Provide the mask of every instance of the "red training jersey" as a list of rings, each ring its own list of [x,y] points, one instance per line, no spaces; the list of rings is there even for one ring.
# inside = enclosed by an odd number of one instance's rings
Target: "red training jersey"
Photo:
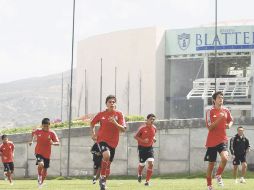
[[[32,131],[32,136],[36,136],[37,142],[35,149],[35,154],[38,154],[44,157],[45,158],[50,159],[51,151],[51,147],[50,140],[52,140],[54,142],[59,142],[59,140],[56,134],[53,130],[49,129],[49,131],[45,131],[41,129],[38,129],[33,132]]]
[[[144,140],[144,139],[148,139],[148,143],[143,143],[139,141],[138,140],[138,145],[140,146],[147,147],[151,147],[153,145],[154,141],[154,139],[156,131],[156,127],[153,125],[149,126],[145,124],[146,125],[142,125],[138,130],[135,136],[139,137]]]
[[[14,146],[13,142],[9,141],[7,143],[3,143],[0,145],[0,149],[2,160],[3,163],[7,163],[15,161],[14,160],[13,154],[14,152]]]
[[[219,125],[210,131],[209,130],[206,143],[206,147],[213,147],[218,145],[219,144],[223,143],[227,143],[228,139],[227,135],[226,134],[226,124],[230,123],[233,120],[230,112],[227,108],[223,107],[221,109],[217,109],[214,107],[213,107],[206,111],[206,127],[208,127],[220,117],[220,113],[223,112],[224,112],[225,116],[218,124]]]
[[[97,142],[105,142],[110,146],[113,148],[116,148],[118,144],[119,140],[119,129],[112,123],[108,120],[112,117],[114,117],[118,124],[123,125],[121,126],[126,126],[125,124],[125,120],[123,115],[122,112],[117,111],[115,110],[111,112],[107,110],[104,111],[99,113],[95,116],[91,122],[92,127],[93,126],[98,123],[100,123],[100,127],[97,133]]]

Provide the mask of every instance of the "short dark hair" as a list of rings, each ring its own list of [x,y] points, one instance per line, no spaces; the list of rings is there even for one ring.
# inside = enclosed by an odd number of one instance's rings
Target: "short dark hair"
[[[4,134],[4,135],[1,136],[2,141],[3,140],[8,137],[8,136]]]
[[[42,125],[46,124],[50,124],[50,119],[48,118],[43,118],[42,121]]]
[[[244,129],[242,126],[239,126],[237,129],[237,130],[241,128]]]
[[[215,100],[216,100],[217,96],[220,95],[224,96],[222,92],[221,91],[217,91],[219,92],[215,92],[212,96],[212,99]]]
[[[106,98],[105,104],[106,103],[109,101],[107,100],[114,99],[116,103],[116,101],[117,101],[115,96],[113,95],[108,95]]]
[[[151,118],[152,117],[157,117],[153,114],[151,113],[147,115],[147,119]]]

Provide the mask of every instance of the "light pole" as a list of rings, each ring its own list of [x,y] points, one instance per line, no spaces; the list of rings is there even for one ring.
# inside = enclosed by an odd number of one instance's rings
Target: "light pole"
[[[68,127],[69,127],[68,134],[68,149],[67,166],[67,177],[69,177],[70,158],[70,137],[72,117],[72,93],[73,77],[73,62],[74,46],[74,32],[75,26],[74,28],[75,24],[75,0],[73,0],[73,12],[72,29],[72,44],[71,61],[71,76],[70,81],[71,79],[70,84],[70,95],[69,112],[69,118]]]
[[[214,67],[215,69],[214,68],[215,72],[214,70],[215,74],[214,76],[215,78],[215,93],[217,90],[217,42],[218,38],[217,29],[217,0],[215,0],[215,35],[214,42],[215,40],[214,51],[215,55],[214,56],[214,65],[215,63]]]

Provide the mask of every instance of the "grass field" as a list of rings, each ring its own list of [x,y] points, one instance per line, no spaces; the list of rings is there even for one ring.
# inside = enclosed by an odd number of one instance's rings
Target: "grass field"
[[[200,177],[182,178],[177,178],[157,177],[152,179],[152,183],[150,187],[145,187],[143,183],[139,183],[134,179],[118,179],[116,178],[108,181],[107,185],[109,190],[148,190],[146,189],[155,190],[206,190],[206,184],[205,179]],[[92,184],[90,179],[76,179],[66,180],[52,179],[46,181],[46,185],[40,189],[51,190],[99,190],[99,186],[98,183],[94,185]],[[12,186],[6,181],[0,180],[0,189],[7,190],[33,190],[38,189],[36,180],[16,180]],[[252,174],[247,180],[247,184],[235,184],[234,180],[226,177],[224,181],[225,186],[223,188],[219,187],[215,184],[215,179],[214,182],[214,186],[216,190],[254,190],[254,180]]]

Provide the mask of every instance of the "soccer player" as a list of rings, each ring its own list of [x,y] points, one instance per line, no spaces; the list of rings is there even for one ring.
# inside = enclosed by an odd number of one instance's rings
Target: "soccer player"
[[[2,144],[0,146],[0,156],[1,156],[4,167],[4,174],[8,179],[11,185],[13,185],[13,177],[12,177],[14,170],[14,146],[13,142],[9,141],[7,135],[2,135]]]
[[[232,117],[230,112],[227,108],[223,107],[223,103],[224,97],[222,92],[217,92],[212,95],[213,107],[206,111],[206,126],[208,129],[208,134],[206,142],[207,151],[204,160],[209,162],[208,165],[206,176],[208,190],[213,190],[212,183],[212,173],[217,157],[217,152],[218,152],[221,158],[221,160],[215,176],[217,181],[218,186],[224,186],[223,181],[221,176],[228,160],[228,156],[227,145],[228,139],[226,133],[226,129],[230,128],[233,124]]]
[[[134,137],[138,142],[139,159],[138,172],[138,182],[142,183],[141,182],[142,178],[142,171],[145,166],[146,162],[148,163],[145,186],[149,186],[150,184],[149,182],[152,175],[153,169],[154,156],[153,145],[156,141],[155,137],[156,129],[155,125],[153,125],[156,117],[155,116],[154,114],[150,114],[148,115],[147,116],[147,120],[145,124],[140,127]]]
[[[120,112],[116,110],[116,97],[113,95],[109,95],[106,99],[106,105],[107,109],[103,111],[98,113],[93,119],[91,122],[91,138],[98,143],[102,156],[100,176],[100,182],[99,180],[100,188],[101,190],[105,190],[106,186],[106,179],[110,174],[110,166],[113,160],[115,153],[115,148],[117,147],[119,140],[119,133],[121,132],[125,132],[126,130],[125,120],[123,114]],[[95,124],[96,124],[100,122],[100,126],[97,132],[95,130]]]
[[[94,165],[93,163],[94,173],[93,180],[93,184],[95,184],[100,175],[100,169],[102,157],[101,153],[99,149],[99,145],[96,143],[95,142],[91,149],[91,152],[93,156],[93,161]]]
[[[50,126],[50,119],[46,118],[42,119],[42,124],[41,129],[37,129],[32,132],[32,135],[33,139],[36,139],[35,153],[36,159],[36,165],[38,165],[38,187],[42,187],[44,181],[47,175],[47,169],[49,168],[51,152],[51,146],[54,145],[58,146],[59,144],[59,140],[55,132],[49,128]],[[33,142],[28,143],[31,145]]]
[[[242,168],[242,175],[239,182],[242,183],[246,183],[246,181],[244,178],[246,173],[247,167],[246,157],[246,153],[249,152],[250,148],[249,140],[245,137],[244,132],[244,128],[241,126],[240,125],[237,129],[237,134],[233,137],[230,140],[230,150],[231,154],[233,157],[233,176],[235,180],[235,183],[238,183],[237,176],[238,171],[238,167],[240,164],[241,162]]]

